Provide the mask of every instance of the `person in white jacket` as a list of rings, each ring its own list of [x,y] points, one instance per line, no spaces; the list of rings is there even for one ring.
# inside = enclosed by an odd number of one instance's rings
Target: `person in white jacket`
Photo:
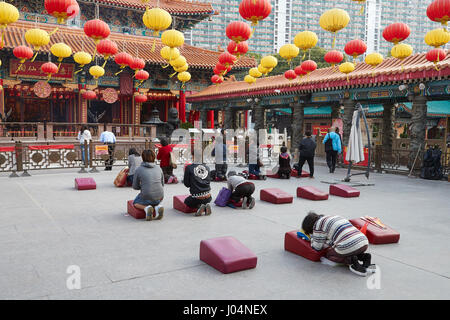
[[[86,167],[90,159],[89,150],[87,154],[88,156],[87,161],[85,161],[85,140],[87,143],[87,145],[89,145],[92,139],[91,133],[86,125],[82,125],[81,129],[78,134],[77,140],[79,140],[82,157],[82,161]]]

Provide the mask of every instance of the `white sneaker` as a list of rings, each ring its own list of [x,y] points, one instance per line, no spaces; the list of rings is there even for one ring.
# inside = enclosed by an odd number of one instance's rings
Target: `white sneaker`
[[[159,205],[155,207],[155,213],[156,211],[158,215],[156,216],[155,220],[161,220],[163,217],[164,211],[164,207],[160,205]]]
[[[248,200],[247,197],[244,197],[242,201],[242,209],[248,209],[248,205],[247,204]]]
[[[154,219],[153,218],[154,208],[150,205],[151,206],[147,206],[144,210],[146,214],[146,221],[150,221]]]

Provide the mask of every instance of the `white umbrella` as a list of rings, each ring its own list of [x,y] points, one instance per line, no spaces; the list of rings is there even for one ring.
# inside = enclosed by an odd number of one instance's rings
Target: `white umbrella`
[[[350,134],[348,148],[347,146],[346,159],[348,161],[352,161],[353,163],[357,163],[365,160],[364,153],[364,146],[362,141],[362,137],[360,123],[359,110],[355,110],[353,114],[352,125]]]

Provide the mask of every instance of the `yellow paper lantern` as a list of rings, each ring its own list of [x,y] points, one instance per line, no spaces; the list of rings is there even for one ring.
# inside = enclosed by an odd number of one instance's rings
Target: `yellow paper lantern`
[[[341,9],[334,8],[323,13],[320,18],[319,21],[320,26],[325,30],[333,33],[334,37],[332,45],[332,49],[335,46],[336,32],[346,27],[350,21],[350,17],[347,12]]]
[[[179,81],[184,82],[182,83],[188,82],[191,78],[191,74],[188,72],[184,71],[184,72],[179,73],[177,77]]]
[[[383,62],[383,56],[380,54],[375,52],[375,53],[368,54],[365,59],[366,64],[370,65],[371,66],[375,67]]]
[[[179,73],[183,72],[188,70],[189,67],[187,63],[181,67],[177,68],[174,68],[175,71]]]
[[[145,26],[153,31],[153,36],[158,36],[160,31],[166,30],[172,23],[172,18],[170,14],[166,10],[156,7],[157,8],[147,9],[143,16],[143,22]]]
[[[375,69],[376,67],[377,66],[383,62],[383,57],[381,54],[374,52],[375,53],[368,54],[365,59],[366,64],[367,64],[371,66]],[[372,73],[372,76],[374,76],[374,73]]]
[[[41,29],[31,29],[25,32],[25,39],[27,43],[33,46],[34,50],[39,51],[42,46],[45,46],[49,44],[50,40],[50,35],[45,31]],[[36,52],[35,56],[32,58],[31,62],[33,62],[34,61],[36,57],[38,52]]]
[[[413,50],[412,46],[409,45],[404,43],[400,43],[396,45],[391,49],[391,54],[392,56],[401,60],[404,59],[412,54]]]
[[[446,44],[450,41],[450,32],[444,30],[444,29],[440,28],[439,29],[435,29],[428,32],[425,36],[425,43],[430,46],[437,48]]]
[[[0,20],[1,38],[0,49],[4,47],[4,29],[10,24],[16,22],[19,18],[19,12],[17,8],[15,6],[8,3],[2,1],[1,3],[0,1]]]
[[[95,80],[101,77],[105,74],[105,71],[103,67],[96,65],[91,67],[90,66],[89,72]]]
[[[286,44],[282,46],[279,51],[280,56],[287,60],[289,62],[294,58],[298,56],[299,52],[299,48],[293,44]]]
[[[270,69],[268,68],[263,67],[261,64],[260,65],[259,64],[257,68],[258,70],[258,71],[265,75],[270,72]]]
[[[246,75],[244,78],[244,81],[249,84],[252,84],[256,82],[256,78],[255,78],[250,75]]]
[[[75,53],[73,57],[75,62],[79,64],[80,69],[74,73],[76,74],[83,70],[82,68],[87,64],[88,64],[92,61],[92,57],[89,53],[82,51]]]
[[[294,44],[299,48],[305,51],[314,47],[315,47],[318,41],[318,37],[317,37],[316,33],[315,33],[311,31],[303,31],[303,32],[296,33],[298,34],[294,37]]]
[[[258,68],[254,67],[256,68],[251,68],[249,71],[249,75],[255,78],[258,78],[262,76],[262,72],[259,71]]]
[[[271,69],[275,68],[278,62],[278,61],[274,56],[270,56],[270,55],[262,58],[260,62],[261,66],[267,69]]]
[[[53,45],[52,45],[50,49],[51,53],[57,57],[58,57],[58,61],[60,62],[65,58],[67,58],[71,56],[72,54],[72,50],[69,46],[64,43],[57,43]]]
[[[160,54],[163,59],[167,61],[169,61],[177,59],[180,55],[180,51],[176,48],[171,48],[167,46],[165,46],[160,50]]]
[[[183,66],[187,63],[186,58],[183,56],[181,56],[174,60],[172,60],[170,61],[170,65],[175,68],[179,68]]]
[[[184,34],[179,31],[172,29],[164,31],[161,37],[161,40],[163,44],[171,48],[181,47],[184,43]]]
[[[79,64],[80,67],[84,67],[85,65],[90,63],[92,61],[92,57],[89,53],[82,51],[75,53],[73,57],[75,62]]]
[[[350,62],[346,62],[339,65],[339,71],[347,75],[347,82],[349,82],[349,78],[348,74],[354,71],[355,69],[355,64]]]

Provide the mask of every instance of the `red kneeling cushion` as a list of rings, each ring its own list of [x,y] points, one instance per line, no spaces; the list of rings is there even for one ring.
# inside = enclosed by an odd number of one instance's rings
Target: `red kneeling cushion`
[[[173,196],[173,208],[180,211],[184,213],[193,213],[197,211],[197,209],[188,207],[184,202],[184,200],[190,195],[180,195],[176,196]]]
[[[221,237],[207,240],[202,240],[200,244],[200,259],[211,266],[225,274],[248,269],[255,268],[257,264],[257,256],[249,249],[238,240],[232,237]]]
[[[260,199],[264,201],[270,202],[276,204],[292,203],[293,201],[293,196],[289,194],[284,191],[277,188],[268,188],[266,189],[261,189],[260,192]]]
[[[368,223],[366,235],[370,244],[382,244],[395,243],[399,242],[400,235],[398,232],[387,226],[386,225],[386,229],[382,229],[377,227],[370,223]],[[355,226],[357,229],[361,229],[367,222],[360,218],[356,218],[349,220],[351,224]]]
[[[310,175],[310,173],[302,170],[301,177],[309,177]],[[291,174],[291,176],[296,177],[298,176],[298,171],[294,169],[292,169]]]
[[[94,179],[92,178],[75,178],[75,188],[78,190],[87,190],[96,189],[96,183]]]
[[[311,200],[327,200],[329,195],[328,194],[328,193],[322,191],[314,187],[310,186],[305,186],[303,187],[298,187],[297,190],[297,197],[298,197]]]
[[[320,257],[324,255],[325,250],[319,251],[314,250],[311,246],[309,241],[297,237],[297,230],[294,231],[286,232],[284,244],[285,250],[301,256],[312,261],[320,261]]]
[[[329,189],[329,193],[332,195],[348,198],[353,197],[359,197],[360,195],[360,191],[350,186],[341,184],[338,184],[334,185],[330,185]]]
[[[140,209],[138,209],[133,205],[134,200],[129,200],[127,203],[127,213],[131,216],[132,216],[136,219],[144,219],[146,216],[145,211]]]

